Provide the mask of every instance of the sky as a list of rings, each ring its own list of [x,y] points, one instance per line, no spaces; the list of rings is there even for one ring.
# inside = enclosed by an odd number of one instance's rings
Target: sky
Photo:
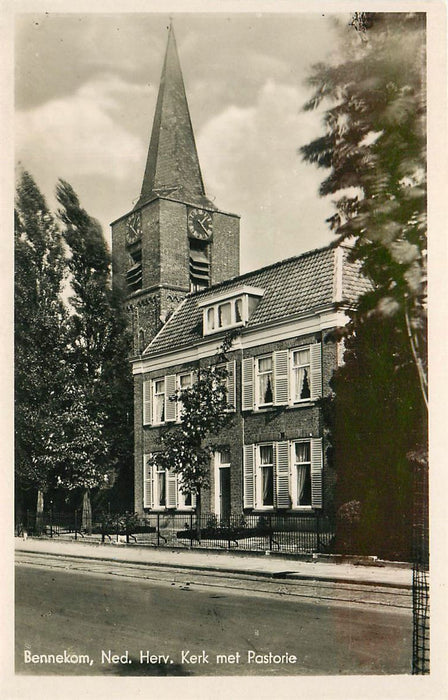
[[[336,44],[334,17],[320,14],[173,13],[173,23],[206,192],[220,209],[241,215],[241,273],[328,244],[333,236],[324,220],[334,211],[330,200],[319,198],[318,189],[325,172],[303,162],[297,148],[322,134],[322,112],[304,112],[302,108],[312,91],[305,83],[311,64],[328,59]],[[61,14],[44,13],[16,15],[15,99],[16,165],[30,172],[53,210],[57,207],[53,194],[59,177],[73,185],[84,208],[102,224],[106,239],[110,240],[109,223],[131,210],[141,189],[170,17],[163,14]]]

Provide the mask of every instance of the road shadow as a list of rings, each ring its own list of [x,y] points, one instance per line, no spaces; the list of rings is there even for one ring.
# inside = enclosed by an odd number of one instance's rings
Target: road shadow
[[[161,677],[176,676],[189,676],[194,675],[180,664],[174,663],[158,663],[154,664],[140,663],[139,659],[130,657],[129,660],[132,663],[113,665],[103,670],[107,674],[122,676],[157,676]]]

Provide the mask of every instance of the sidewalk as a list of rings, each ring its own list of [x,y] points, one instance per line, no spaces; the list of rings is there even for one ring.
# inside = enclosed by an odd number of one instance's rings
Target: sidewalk
[[[412,583],[412,567],[379,561],[374,566],[367,563],[336,562],[325,560],[304,561],[272,555],[268,556],[264,555],[235,554],[226,552],[220,553],[204,550],[181,550],[159,549],[135,545],[90,543],[75,541],[58,541],[46,539],[23,539],[15,537],[15,550],[29,553],[88,558],[92,559],[122,562],[159,567],[185,568],[191,570],[207,570],[216,572],[292,579],[315,580],[382,586],[396,588],[410,588]]]

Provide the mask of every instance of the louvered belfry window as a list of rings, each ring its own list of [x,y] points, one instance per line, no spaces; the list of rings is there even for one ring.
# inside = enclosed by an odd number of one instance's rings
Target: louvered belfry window
[[[129,251],[130,267],[126,273],[126,280],[129,290],[133,292],[142,289],[142,256],[141,241],[135,245]]]
[[[208,287],[210,283],[210,263],[208,253],[208,245],[206,242],[194,240],[190,240],[190,287],[191,291],[200,291],[200,290]]]

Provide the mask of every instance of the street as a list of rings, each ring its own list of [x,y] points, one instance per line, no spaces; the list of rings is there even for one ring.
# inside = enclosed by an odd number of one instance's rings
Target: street
[[[317,600],[310,602],[274,592],[278,587],[264,593],[241,589],[229,589],[217,584],[199,585],[172,574],[160,582],[124,576],[116,577],[105,571],[73,571],[21,562],[16,567],[16,628],[15,651],[17,672],[38,675],[122,675],[182,676],[255,675],[393,674],[410,673],[412,638],[412,618],[409,610],[398,611],[391,608],[326,602]]]

